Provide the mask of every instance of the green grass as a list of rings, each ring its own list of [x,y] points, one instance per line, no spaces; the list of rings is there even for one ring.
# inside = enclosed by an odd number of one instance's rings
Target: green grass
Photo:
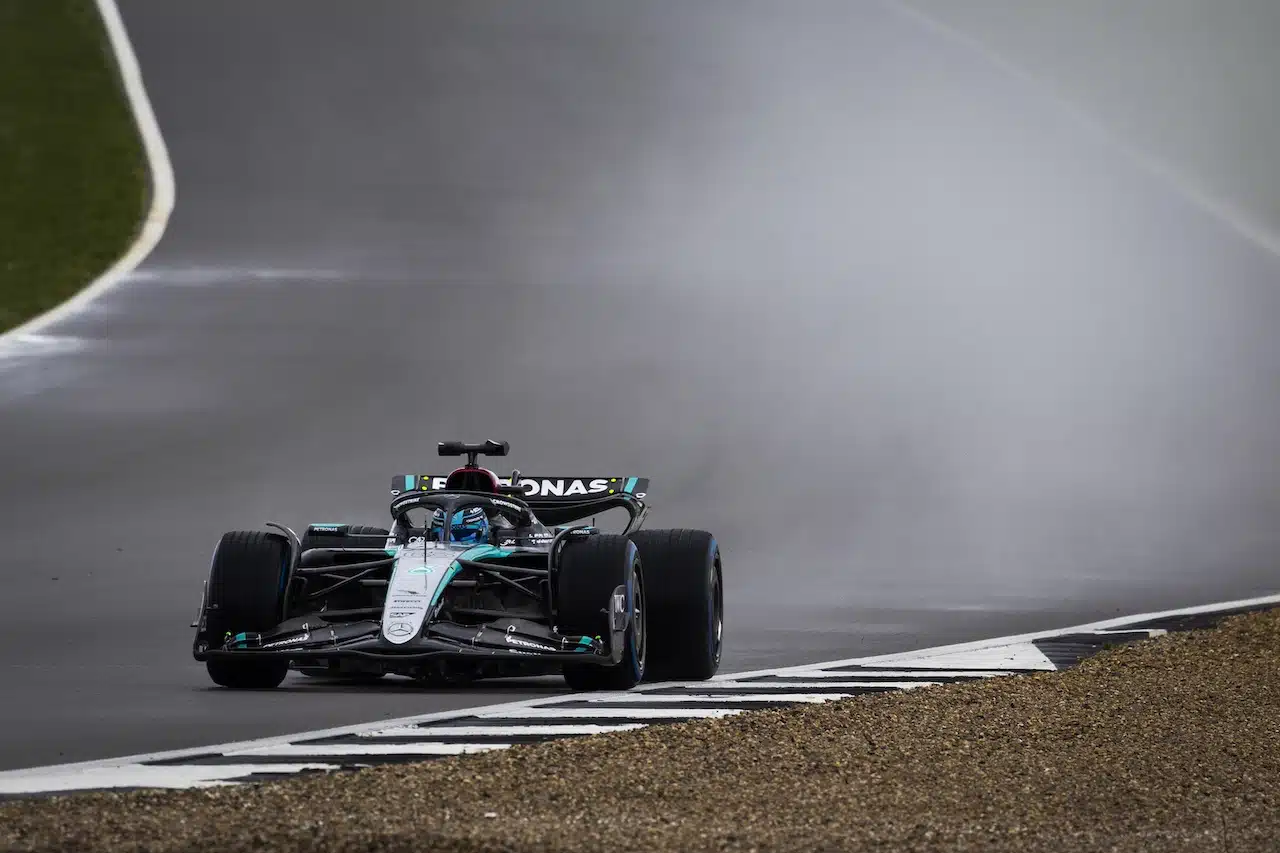
[[[8,329],[64,301],[114,262],[129,246],[148,205],[148,177],[143,152],[100,17],[92,0],[0,0],[0,330]]]

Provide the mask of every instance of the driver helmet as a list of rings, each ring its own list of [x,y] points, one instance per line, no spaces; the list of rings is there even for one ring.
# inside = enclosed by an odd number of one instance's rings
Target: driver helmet
[[[473,506],[455,511],[450,526],[450,538],[452,542],[463,544],[484,544],[490,541],[490,525],[486,514],[480,506]],[[430,530],[432,536],[437,542],[443,539],[442,531],[444,519],[444,510],[436,509],[433,514]]]

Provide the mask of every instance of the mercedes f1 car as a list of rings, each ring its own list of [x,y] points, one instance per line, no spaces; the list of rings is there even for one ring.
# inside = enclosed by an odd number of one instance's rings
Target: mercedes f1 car
[[[440,443],[440,456],[467,456],[466,464],[447,475],[398,475],[393,479],[389,529],[341,524],[311,524],[301,538],[284,525],[223,534],[215,552],[197,617],[193,652],[216,684],[234,689],[278,687],[291,667],[305,674],[367,681],[391,673],[437,683],[560,672],[574,690],[629,689],[644,679],[701,680],[715,674],[721,657],[723,606],[721,554],[712,534],[696,530],[639,530],[647,512],[647,479],[618,477],[572,478],[499,477],[476,463],[479,455],[506,456],[506,442]],[[611,509],[623,509],[630,517],[622,534],[609,534],[579,521]]]

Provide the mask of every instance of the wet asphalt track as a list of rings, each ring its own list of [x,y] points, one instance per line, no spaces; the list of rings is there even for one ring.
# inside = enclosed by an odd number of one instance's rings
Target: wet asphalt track
[[[440,465],[430,454],[439,438],[505,438],[528,473],[649,475],[655,524],[710,527],[722,542],[729,574],[727,670],[899,650],[1274,590],[1280,549],[1280,264],[1184,201],[984,60],[876,3],[657,2],[185,3],[127,0],[121,3],[176,170],[179,200],[165,240],[131,283],[56,330],[64,347],[0,364],[0,540],[6,550],[0,606],[0,769],[179,747],[517,698],[554,686],[505,685],[449,693],[395,685],[358,692],[291,679],[280,692],[239,694],[211,689],[189,654],[190,622],[217,535],[266,520],[382,520],[389,474]]]

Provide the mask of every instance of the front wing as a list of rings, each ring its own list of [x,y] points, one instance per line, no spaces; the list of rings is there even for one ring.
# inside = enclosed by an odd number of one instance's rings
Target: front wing
[[[381,661],[394,667],[443,659],[487,660],[612,665],[621,660],[621,643],[607,643],[600,637],[557,634],[545,625],[518,618],[498,619],[481,626],[467,626],[445,621],[430,624],[421,636],[404,643],[392,643],[382,636],[380,622],[369,620],[330,624],[313,617],[290,620],[269,633],[243,633],[226,636],[220,646],[198,643],[193,650],[196,660],[232,656],[269,656],[301,661],[352,658]]]

